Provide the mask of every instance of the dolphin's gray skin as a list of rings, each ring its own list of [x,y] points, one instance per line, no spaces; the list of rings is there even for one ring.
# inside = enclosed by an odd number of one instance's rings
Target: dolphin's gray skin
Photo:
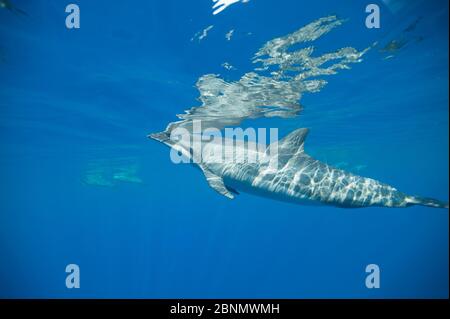
[[[302,128],[294,131],[278,142],[278,151],[276,155],[269,155],[269,148],[260,150],[258,146],[251,146],[251,142],[243,143],[240,147],[236,145],[232,151],[235,160],[219,161],[209,154],[217,154],[221,151],[222,141],[203,144],[202,161],[195,164],[203,171],[210,186],[222,195],[232,199],[237,190],[248,192],[285,201],[300,203],[319,202],[324,204],[342,207],[355,208],[372,206],[391,207],[405,207],[415,205],[420,205],[447,209],[449,204],[433,199],[407,195],[388,185],[369,178],[361,177],[332,167],[312,158],[304,152],[304,142],[309,130]],[[171,141],[166,131],[148,136],[171,147],[191,159],[193,152],[190,145]],[[241,159],[252,152],[258,154],[258,161],[247,162],[235,159]],[[276,167],[272,165],[275,159],[278,163]]]

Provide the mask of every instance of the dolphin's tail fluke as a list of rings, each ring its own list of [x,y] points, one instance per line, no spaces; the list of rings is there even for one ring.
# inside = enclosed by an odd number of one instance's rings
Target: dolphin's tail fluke
[[[449,207],[449,203],[438,200],[431,198],[427,198],[415,196],[411,196],[407,198],[408,205],[418,205],[431,207],[438,208],[444,208],[448,209]]]

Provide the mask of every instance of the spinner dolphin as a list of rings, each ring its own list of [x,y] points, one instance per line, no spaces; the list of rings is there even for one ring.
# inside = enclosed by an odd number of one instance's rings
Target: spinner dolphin
[[[235,143],[227,143],[222,138],[202,144],[202,159],[198,163],[194,162],[203,172],[208,183],[214,190],[230,199],[234,198],[237,191],[241,191],[285,201],[302,204],[317,203],[349,208],[356,208],[373,206],[390,207],[406,207],[414,205],[420,205],[438,208],[448,208],[448,203],[434,199],[408,195],[391,186],[370,178],[359,176],[328,165],[306,154],[304,144],[309,129],[302,128],[294,131],[276,143],[276,147],[269,146],[265,149],[253,144],[257,142]],[[148,136],[171,147],[191,159],[193,152],[191,143],[175,142],[165,133],[159,133]],[[233,153],[229,160],[217,160],[216,154]],[[258,154],[249,155],[252,151]],[[249,156],[254,160],[248,161]]]
[[[217,154],[222,152],[226,141],[216,139],[212,142],[202,142],[201,162],[192,157],[196,153],[189,142],[172,140],[172,133],[179,128],[192,134],[195,121],[200,121],[207,127],[219,130],[237,126],[245,120],[261,118],[291,118],[297,116],[301,109],[299,102],[303,94],[320,92],[327,82],[320,77],[336,74],[340,70],[349,69],[351,64],[362,62],[362,57],[371,47],[359,51],[351,47],[345,47],[317,57],[311,56],[315,49],[309,43],[324,35],[345,21],[333,16],[328,16],[317,20],[288,35],[268,41],[255,55],[253,62],[262,65],[250,72],[244,74],[238,81],[227,82],[216,75],[204,75],[197,82],[202,106],[192,108],[179,116],[180,121],[170,123],[164,132],[149,134],[151,138],[163,143],[190,159],[202,170],[210,186],[219,193],[229,198],[234,198],[238,190],[264,196],[299,203],[319,203],[344,207],[366,207],[371,206],[394,207],[407,207],[413,205],[421,205],[439,208],[448,208],[448,203],[434,199],[408,195],[387,184],[332,167],[307,155],[304,147],[308,129],[302,128],[294,131],[271,147],[253,147],[249,141],[224,151],[235,156],[218,162],[216,157],[208,154]],[[257,161],[248,161],[244,158],[253,152]],[[308,47],[298,49],[297,44],[306,43]]]

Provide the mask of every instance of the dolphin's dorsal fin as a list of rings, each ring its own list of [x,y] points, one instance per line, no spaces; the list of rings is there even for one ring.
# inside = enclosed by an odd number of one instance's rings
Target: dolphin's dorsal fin
[[[310,129],[305,128],[301,128],[292,132],[282,139],[278,141],[273,143],[267,147],[265,154],[269,159],[269,166],[274,165],[278,166],[279,165],[283,166],[290,161],[301,158],[304,154],[304,143],[307,135]]]
[[[305,128],[301,128],[292,132],[278,142],[278,146],[280,154],[281,153],[288,153],[295,154],[301,152],[303,152],[304,148],[304,144],[307,134],[308,136],[309,129]]]
[[[223,179],[219,176],[210,171],[209,169],[202,165],[199,165],[203,172],[210,187],[212,187],[214,190],[228,198],[233,199],[234,199],[234,195],[228,190],[224,183]]]

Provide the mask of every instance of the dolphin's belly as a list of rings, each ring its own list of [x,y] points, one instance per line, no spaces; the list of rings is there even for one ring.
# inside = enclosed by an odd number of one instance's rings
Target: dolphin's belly
[[[228,163],[224,164],[213,164],[207,165],[211,170],[222,177],[226,186],[238,191],[288,202],[292,202],[307,205],[320,205],[321,203],[308,197],[308,193],[304,188],[300,189],[297,188],[293,189],[294,178],[295,174],[286,170],[281,175],[279,171],[273,171],[268,167],[267,163]]]
[[[405,198],[404,194],[392,187],[372,179],[366,178],[333,168],[321,162],[310,157],[305,157],[303,163],[294,167],[287,165],[272,172],[266,165],[252,164],[226,164],[221,166],[218,172],[224,178],[225,184],[236,190],[284,201],[297,203],[305,205],[318,204],[325,204],[342,207],[389,206],[402,206]]]
[[[230,188],[237,191],[242,192],[253,195],[269,198],[280,201],[298,204],[310,206],[320,206],[324,205],[321,202],[297,196],[293,196],[282,192],[275,192],[269,191],[266,187],[256,186],[251,186],[251,184],[238,180],[231,178],[224,178],[225,185]]]

